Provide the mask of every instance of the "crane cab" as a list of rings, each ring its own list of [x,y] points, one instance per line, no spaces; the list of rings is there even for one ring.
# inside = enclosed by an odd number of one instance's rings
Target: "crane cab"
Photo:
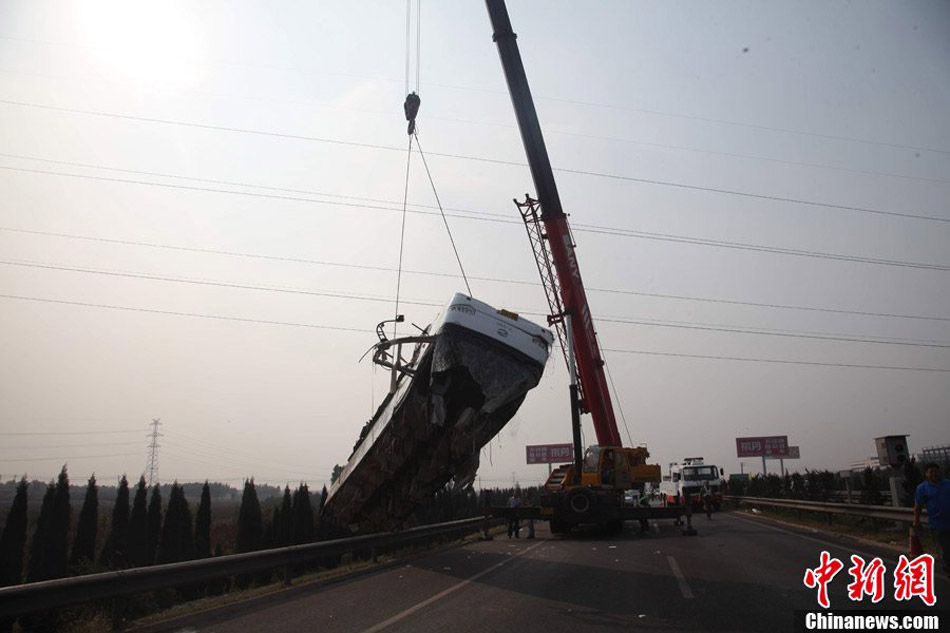
[[[649,453],[645,447],[630,448],[607,446],[591,446],[586,449],[582,463],[580,487],[613,490],[627,490],[635,488],[642,488],[645,483],[657,483],[662,479],[659,465],[646,464]],[[554,470],[545,485],[545,489],[552,492],[565,491],[579,485],[574,482],[574,464],[565,464]]]

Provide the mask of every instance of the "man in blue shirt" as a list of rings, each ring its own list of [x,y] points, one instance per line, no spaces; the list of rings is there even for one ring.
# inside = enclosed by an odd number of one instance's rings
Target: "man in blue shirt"
[[[926,480],[917,487],[915,495],[914,518],[913,527],[919,528],[921,511],[926,506],[929,526],[944,573],[950,572],[948,565],[948,554],[950,554],[950,480],[942,479],[939,467],[934,463],[928,463],[924,469]]]

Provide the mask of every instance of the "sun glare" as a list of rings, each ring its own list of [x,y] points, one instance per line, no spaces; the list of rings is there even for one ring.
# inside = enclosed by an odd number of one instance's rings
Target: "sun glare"
[[[86,44],[95,51],[95,57],[104,70],[120,76],[124,80],[131,80],[146,84],[167,83],[181,83],[193,81],[198,75],[195,59],[198,54],[197,37],[191,18],[179,7],[168,3],[122,2],[98,2],[84,4],[79,16]]]

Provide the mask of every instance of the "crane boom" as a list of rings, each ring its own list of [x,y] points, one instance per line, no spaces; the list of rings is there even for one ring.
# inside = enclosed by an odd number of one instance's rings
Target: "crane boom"
[[[566,213],[563,209],[520,54],[504,0],[485,0],[493,29],[493,39],[497,46],[537,194],[536,202],[529,199],[525,202],[544,231],[538,230],[537,244],[531,240],[540,269],[543,265],[540,251],[546,251],[547,265],[556,271],[557,283],[544,282],[553,309],[548,323],[557,326],[563,347],[564,343],[564,314],[569,314],[577,365],[581,411],[591,414],[599,445],[622,446],[606,378],[602,359]],[[556,293],[559,303],[550,296],[550,292]],[[529,219],[520,203],[527,224]],[[542,280],[546,274],[542,268]]]

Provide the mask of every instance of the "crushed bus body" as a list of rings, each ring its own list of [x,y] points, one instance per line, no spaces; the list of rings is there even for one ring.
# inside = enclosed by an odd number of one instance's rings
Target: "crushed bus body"
[[[480,451],[516,413],[528,391],[539,383],[554,339],[550,331],[511,313],[457,293],[438,322],[417,336],[377,344],[374,361],[394,370],[393,388],[364,427],[349,460],[328,492],[322,515],[333,523],[354,532],[384,531],[411,525],[413,512],[421,502],[451,481],[456,488],[470,487],[476,475]],[[401,345],[414,345],[411,359],[402,364]]]

